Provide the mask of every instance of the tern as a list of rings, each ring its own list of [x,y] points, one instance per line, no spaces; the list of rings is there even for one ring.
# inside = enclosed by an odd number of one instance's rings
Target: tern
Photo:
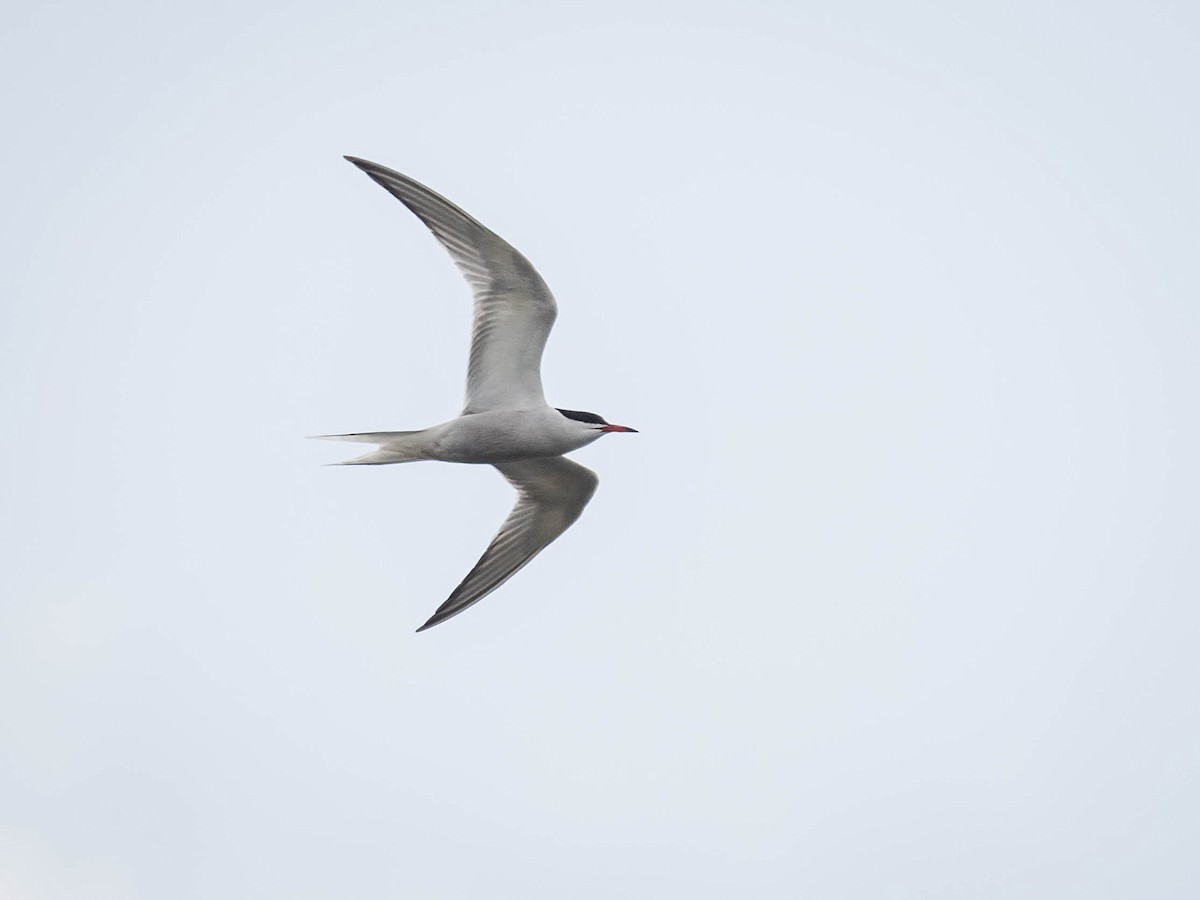
[[[599,484],[595,472],[563,456],[611,433],[636,432],[634,428],[611,424],[595,413],[550,407],[544,398],[540,369],[544,347],[557,315],[556,300],[539,274],[521,253],[460,208],[415,180],[378,164],[350,156],[345,157],[414,213],[443,245],[468,282],[474,301],[465,403],[459,417],[423,430],[326,435],[319,438],[375,444],[374,452],[334,465],[385,465],[427,460],[494,466],[518,491],[515,505],[479,561],[418,633],[457,615],[497,589],[577,521]]]

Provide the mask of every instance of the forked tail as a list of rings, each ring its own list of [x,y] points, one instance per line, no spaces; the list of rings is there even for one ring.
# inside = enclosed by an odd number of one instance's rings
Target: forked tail
[[[427,458],[420,452],[421,442],[413,437],[422,434],[422,431],[398,431],[396,432],[382,432],[312,436],[316,439],[366,443],[378,445],[377,449],[370,453],[343,462],[331,463],[326,465],[382,465],[416,461]]]

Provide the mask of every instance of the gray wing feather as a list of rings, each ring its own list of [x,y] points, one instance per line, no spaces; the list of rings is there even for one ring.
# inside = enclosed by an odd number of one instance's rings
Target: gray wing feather
[[[599,479],[590,469],[563,457],[553,457],[500,464],[495,466],[518,491],[517,501],[498,533],[476,565],[450,596],[418,631],[423,631],[463,611],[503,584],[576,521],[593,495]]]
[[[407,206],[446,248],[467,281],[475,299],[464,414],[494,409],[525,408],[545,404],[540,372],[542,353],[558,311],[552,293],[528,260],[504,240],[448,200],[410,178],[378,164],[349,156],[345,157]]]

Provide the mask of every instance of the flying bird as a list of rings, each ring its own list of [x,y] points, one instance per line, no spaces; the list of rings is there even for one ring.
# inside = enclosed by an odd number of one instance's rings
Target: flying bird
[[[412,211],[444,246],[468,282],[475,302],[464,408],[458,417],[423,430],[326,435],[320,438],[375,444],[375,451],[336,465],[383,465],[429,460],[494,466],[518,491],[515,506],[478,562],[418,633],[459,614],[501,586],[577,520],[599,484],[595,472],[563,456],[608,434],[636,431],[591,413],[550,407],[544,398],[540,369],[544,347],[557,315],[557,304],[545,282],[522,254],[463,210],[409,177],[372,162],[347,155],[348,159]]]

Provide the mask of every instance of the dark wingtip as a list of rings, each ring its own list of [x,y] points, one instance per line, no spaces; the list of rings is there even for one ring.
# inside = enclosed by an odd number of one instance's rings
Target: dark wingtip
[[[427,630],[440,623],[444,619],[436,614],[414,632],[416,633],[420,633]]]
[[[421,627],[416,630],[419,633],[435,626],[459,614],[472,604],[456,608],[450,608],[450,600],[448,600],[441,606],[434,613]]]

